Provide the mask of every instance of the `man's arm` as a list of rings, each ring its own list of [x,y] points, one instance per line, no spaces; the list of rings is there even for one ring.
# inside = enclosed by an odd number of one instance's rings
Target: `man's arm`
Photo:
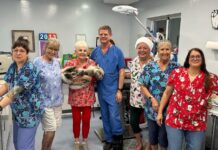
[[[125,76],[125,69],[123,68],[119,70],[119,80],[118,87],[116,95],[116,99],[119,104],[122,100],[122,92]]]
[[[125,76],[125,69],[123,68],[122,67],[119,71],[119,78],[118,89],[121,89],[122,91],[123,88]]]

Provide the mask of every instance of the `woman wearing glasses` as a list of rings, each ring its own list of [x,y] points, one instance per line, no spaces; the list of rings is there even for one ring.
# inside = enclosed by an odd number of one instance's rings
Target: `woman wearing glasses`
[[[43,103],[44,99],[43,95],[41,88],[41,77],[39,72],[35,66],[28,60],[29,47],[28,46],[28,41],[23,39],[24,38],[20,38],[12,45],[12,57],[14,62],[11,64],[4,78],[5,83],[0,86],[0,96],[4,96],[0,103],[0,110],[9,104],[11,105],[12,112],[13,118],[13,138],[14,146],[16,150],[34,150],[35,140],[35,135],[42,115],[44,111],[44,105]]]
[[[208,100],[212,92],[218,93],[218,83],[217,76],[209,73],[206,68],[205,59],[203,52],[198,48],[192,48],[188,53],[183,68],[175,69],[170,75],[168,79],[166,90],[165,90],[161,100],[159,111],[158,110],[157,122],[160,126],[163,122],[163,115],[162,115],[164,108],[168,105],[166,120],[165,119],[168,141],[170,150],[181,150],[182,148],[183,138],[185,138],[186,144],[186,150],[200,150],[202,143],[205,138],[205,134],[207,119],[207,114]]]
[[[34,61],[34,65],[42,72],[43,88],[44,93],[46,98],[45,101],[45,113],[43,114],[42,121],[42,127],[44,131],[44,133],[42,143],[42,150],[51,150],[52,144],[55,134],[56,129],[61,126],[61,121],[63,97],[62,87],[61,72],[61,66],[57,58],[54,57],[58,54],[58,53],[60,45],[59,41],[56,39],[49,39],[46,44],[45,47],[45,53],[42,57],[37,57]]]

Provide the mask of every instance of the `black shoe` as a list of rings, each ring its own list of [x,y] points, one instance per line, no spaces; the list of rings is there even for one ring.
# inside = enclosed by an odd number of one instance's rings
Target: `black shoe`
[[[103,149],[104,150],[111,150],[112,148],[112,143],[106,142],[105,143]]]
[[[113,138],[113,143],[112,141],[113,145],[113,150],[123,150],[123,135],[114,135]]]

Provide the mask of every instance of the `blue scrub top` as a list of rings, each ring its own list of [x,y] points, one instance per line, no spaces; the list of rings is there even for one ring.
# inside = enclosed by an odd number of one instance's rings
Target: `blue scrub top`
[[[15,121],[19,127],[26,128],[31,128],[37,126],[41,120],[42,115],[44,111],[44,99],[45,101],[44,93],[42,90],[41,77],[41,73],[31,62],[27,61],[24,66],[16,73],[16,64],[15,62],[11,64],[7,72],[4,77],[4,79],[9,85],[9,87],[10,91],[13,87],[18,86],[25,88],[22,92],[16,95],[11,104],[12,113],[15,120]]]
[[[119,70],[125,67],[125,63],[123,54],[121,50],[122,49],[120,49],[114,45],[112,45],[104,55],[102,52],[102,51],[101,47],[96,47],[93,51],[91,55],[91,59],[92,59],[103,69],[105,74],[104,75],[103,79],[98,81],[97,83],[97,87],[98,93],[108,97],[111,96],[113,96],[114,97],[118,87],[119,77]]]
[[[62,86],[61,71],[61,67],[59,62],[57,58],[53,58],[52,62],[47,62],[40,57],[38,57],[34,59],[34,65],[41,71],[42,81],[42,89],[46,98],[45,101],[45,106],[49,108],[56,107],[58,107],[62,105],[64,97],[63,99],[63,95]]]

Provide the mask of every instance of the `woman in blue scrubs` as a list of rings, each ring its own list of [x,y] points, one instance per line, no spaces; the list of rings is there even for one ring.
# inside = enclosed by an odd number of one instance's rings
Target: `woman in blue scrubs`
[[[12,58],[14,62],[11,64],[4,78],[4,83],[0,87],[0,96],[4,96],[0,103],[0,110],[9,104],[11,105],[12,112],[13,118],[13,139],[15,150],[35,150],[35,137],[37,129],[44,111],[44,96],[43,92],[41,88],[41,75],[39,71],[28,59],[29,48],[28,45],[28,41],[19,37],[19,40],[14,43],[12,47]]]

